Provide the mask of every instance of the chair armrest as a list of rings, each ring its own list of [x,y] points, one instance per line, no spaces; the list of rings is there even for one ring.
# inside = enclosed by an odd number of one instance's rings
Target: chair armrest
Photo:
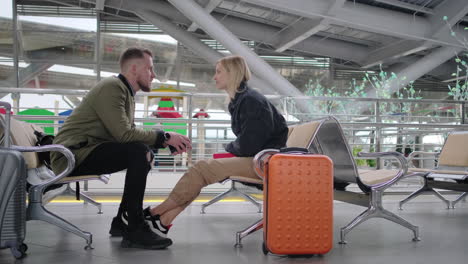
[[[437,158],[440,154],[440,152],[429,152],[419,151],[415,151],[411,153],[410,153],[407,159],[408,164],[412,164],[411,163],[416,156],[433,156]]]
[[[260,179],[263,179],[266,173],[268,173],[264,170],[267,168],[267,162],[270,156],[276,153],[280,152],[280,150],[276,149],[265,149],[256,154],[253,160],[253,163],[255,172]]]
[[[67,148],[61,145],[53,144],[51,145],[30,147],[13,145],[9,148],[21,152],[39,152],[56,151],[62,153],[67,159],[67,168],[55,177],[49,180],[47,180],[42,183],[38,185],[34,186],[34,191],[38,192],[42,194],[45,188],[50,185],[56,183],[71,173],[74,168],[75,164],[75,159],[73,153]]]
[[[385,182],[372,185],[368,185],[364,183],[363,184],[373,189],[378,189],[382,190],[392,185],[399,180],[405,175],[407,174],[408,168],[407,161],[403,154],[402,154],[398,152],[381,152],[367,153],[359,152],[358,155],[360,157],[393,157],[397,159],[400,165],[400,168],[396,175],[391,179],[390,180]]]

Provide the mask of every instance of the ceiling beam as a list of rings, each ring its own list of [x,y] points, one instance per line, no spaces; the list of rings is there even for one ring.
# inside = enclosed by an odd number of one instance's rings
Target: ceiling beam
[[[408,39],[429,41],[433,44],[463,48],[462,44],[452,38],[447,38],[444,35],[439,38],[432,37],[432,27],[430,21],[426,18],[391,10],[348,1],[344,3],[343,7],[339,8],[335,11],[335,15],[328,15],[328,0],[316,0],[312,1],[306,0],[290,0],[286,1],[280,0],[242,0],[246,2],[259,5],[275,9],[294,14],[301,17],[314,18],[319,17],[328,18],[332,21],[331,23],[361,30]],[[463,31],[463,29],[453,29],[456,33],[462,36],[468,36],[468,33]]]
[[[282,41],[274,46],[276,46],[276,52],[282,52],[299,43],[318,32],[323,30],[329,27],[330,21],[329,19],[325,18],[309,19],[311,18],[301,18],[300,20],[290,27],[283,32],[281,34]],[[331,3],[329,8],[326,14],[333,15],[337,12],[335,11],[342,6],[346,0],[336,0]]]
[[[408,85],[411,82],[416,80],[452,58],[458,54],[462,49],[460,48],[445,47],[441,47],[434,50],[429,54],[417,60],[413,63],[409,65],[394,71],[390,70],[395,73],[398,78],[393,79],[386,84],[385,88],[389,93],[393,93]],[[368,89],[367,93],[368,97],[376,97],[375,89]]]
[[[19,75],[19,87],[24,87],[27,83],[47,70],[55,64],[51,63],[30,63],[27,67],[20,70]],[[10,84],[11,86],[14,82],[14,77],[9,77],[5,82]]]
[[[432,9],[417,5],[411,4],[397,0],[376,0],[374,1],[378,2],[406,9],[416,11],[415,13],[433,14],[434,11]]]
[[[211,13],[223,0],[209,0],[209,2],[205,5],[204,9],[207,13]],[[192,22],[192,24],[188,27],[187,31],[193,32],[197,30],[198,26],[196,23]]]
[[[331,57],[356,62],[364,59],[371,50],[365,46],[345,41],[336,40],[331,38],[324,38],[316,36],[312,36],[290,49],[314,55]],[[251,40],[269,45],[273,45],[279,43],[280,39],[277,33],[279,29],[276,27],[231,16],[227,16],[213,11],[211,15],[219,21],[232,32],[240,38]],[[131,2],[116,0],[106,0],[106,6],[124,10],[131,12],[138,12],[138,10],[150,10],[165,17],[169,17],[173,23],[178,23],[188,25],[193,23],[171,5],[164,1],[146,0],[140,0]],[[83,0],[92,3],[96,0]]]
[[[299,43],[320,31],[325,30],[329,25],[323,21],[325,19],[318,18],[320,19],[315,19],[301,18],[301,19],[282,32],[279,36],[279,43],[272,45],[276,47],[276,52],[282,52]]]
[[[456,39],[449,35],[451,25],[454,25],[468,13],[468,3],[463,0],[453,0],[444,2],[431,11],[431,16],[428,20],[431,25],[432,31],[430,34],[431,38],[438,39],[446,37],[453,39]],[[382,63],[386,60],[405,56],[433,47],[435,44],[429,41],[404,40],[397,43],[393,43],[384,49],[380,49],[370,54],[366,60],[362,62],[364,68],[370,67]],[[386,0],[378,2],[395,2]],[[399,2],[404,5],[408,5],[407,3]],[[447,16],[447,20],[443,19]]]
[[[367,56],[367,55],[371,50],[367,46],[352,43],[331,38],[326,38],[319,36],[311,36],[303,41],[290,48],[290,49],[316,55],[338,58],[357,62]],[[266,44],[273,45],[280,43],[282,39],[281,35],[277,35],[278,29],[275,27],[229,16],[225,18],[221,21],[223,25],[240,38],[247,39]],[[213,14],[213,16],[219,20],[223,17],[221,15]]]
[[[452,0],[448,1],[445,1],[435,8],[434,13],[429,19],[432,26],[432,36],[435,38],[440,38],[444,32],[449,31],[449,29],[458,23],[462,19],[463,19],[468,12],[468,1],[464,0]]]
[[[360,62],[363,68],[369,68],[384,63],[384,61],[391,59],[395,59],[401,57],[426,49],[427,47],[423,46],[424,41],[405,40],[400,40],[400,41],[384,46],[368,54],[367,58]]]

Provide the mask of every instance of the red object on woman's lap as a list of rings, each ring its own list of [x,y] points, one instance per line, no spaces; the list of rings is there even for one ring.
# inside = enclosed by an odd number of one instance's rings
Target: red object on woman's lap
[[[213,155],[213,159],[226,158],[236,157],[236,156],[228,152],[224,153],[214,153]]]

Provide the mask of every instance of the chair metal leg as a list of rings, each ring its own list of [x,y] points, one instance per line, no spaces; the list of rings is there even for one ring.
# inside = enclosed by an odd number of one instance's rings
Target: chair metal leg
[[[225,197],[226,197],[231,193],[236,191],[236,188],[234,184],[234,181],[231,181],[231,188],[226,191],[214,197],[214,198],[207,202],[201,205],[201,214],[205,214],[205,208],[217,202]]]
[[[446,209],[450,209],[451,202],[445,198],[437,191],[431,188],[427,191],[431,192],[437,197],[443,201],[446,205]]]
[[[257,206],[258,210],[258,213],[261,213],[262,211],[262,204],[258,202],[253,198],[251,196],[239,191],[237,191],[238,193],[249,201],[256,206]]]
[[[102,204],[96,201],[87,195],[81,192],[80,191],[80,195],[79,193],[81,199],[91,204],[92,204],[98,208],[98,214],[103,214],[102,208]]]
[[[382,198],[383,192],[380,190],[373,189],[370,194],[370,201],[368,209],[367,209],[355,218],[347,225],[340,230],[340,244],[346,244],[345,236],[355,227],[371,218],[375,218],[378,217],[387,219],[411,230],[414,234],[413,241],[419,241],[419,231],[418,227],[411,224],[407,221],[400,217],[383,208],[382,202]]]
[[[249,201],[258,208],[258,212],[261,213],[262,211],[262,204],[258,202],[253,198],[249,195],[237,189],[235,185],[235,181],[231,181],[231,188],[226,191],[214,197],[214,198],[207,202],[201,205],[201,214],[205,214],[205,208],[215,203],[228,196],[232,195],[237,194],[243,197]]]
[[[424,186],[419,189],[410,194],[410,195],[401,201],[399,203],[399,210],[403,210],[402,208],[403,204],[404,204],[418,196],[423,193],[427,191],[427,187]]]
[[[27,209],[27,220],[39,220],[44,221],[61,228],[76,235],[85,239],[87,244],[84,249],[93,249],[92,244],[92,234],[88,232],[83,231],[76,226],[66,220],[44,208],[41,203],[37,202],[30,202]]]
[[[263,218],[241,231],[238,231],[236,234],[236,242],[235,247],[237,248],[241,248],[242,246],[241,240],[245,237],[258,230],[263,228]]]
[[[345,239],[346,234],[350,232],[352,229],[365,221],[370,218],[372,218],[373,211],[374,209],[370,207],[364,211],[355,218],[347,225],[346,226],[341,228],[340,231],[340,239],[339,244],[345,244],[347,243]]]
[[[420,241],[419,233],[419,229],[418,226],[415,226],[410,223],[401,217],[387,210],[382,208],[383,210],[379,213],[381,214],[380,217],[384,218],[393,222],[409,229],[412,231],[413,231],[414,237],[413,236],[413,241]]]
[[[407,197],[401,201],[399,203],[399,210],[402,210],[402,206],[409,201],[422,194],[422,193],[429,192],[433,193],[435,196],[442,200],[446,205],[447,209],[450,209],[451,205],[451,202],[443,197],[440,193],[427,185],[427,181],[428,180],[424,179],[424,185],[419,189],[412,193]]]
[[[456,204],[461,201],[464,200],[465,200],[465,199],[468,194],[468,192],[463,192],[465,193],[460,194],[455,200],[451,201],[450,206],[453,209],[455,209],[455,204]]]
[[[98,209],[98,214],[103,214],[102,208],[102,204],[96,201],[87,195],[80,191],[79,193],[80,199],[82,199],[85,203],[89,203],[97,207]],[[76,191],[75,190],[71,188],[70,184],[67,184],[67,188],[65,192],[64,193],[74,196],[76,195]]]

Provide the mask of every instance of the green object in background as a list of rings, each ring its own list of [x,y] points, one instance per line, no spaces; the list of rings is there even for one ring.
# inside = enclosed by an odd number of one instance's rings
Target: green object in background
[[[376,167],[377,163],[378,162],[374,159],[370,159],[366,160],[368,166],[371,167]],[[375,149],[372,145],[369,150],[370,154],[371,153],[375,152]]]
[[[187,134],[186,123],[162,123],[163,127],[168,126],[182,126],[185,128],[177,129],[173,128],[167,129],[163,129],[167,132],[175,132],[186,136]]]
[[[363,150],[362,146],[354,146],[352,152],[354,153],[352,153],[354,157],[357,157],[357,154]],[[365,166],[367,164],[367,160],[363,159],[355,159],[357,166]]]
[[[175,132],[183,135],[187,135],[186,123],[162,123],[163,129],[167,132]],[[152,130],[151,126],[155,126],[157,124],[153,122],[145,122],[143,123],[145,131],[146,130]],[[164,128],[167,126],[184,126],[184,128],[183,129],[169,128]]]
[[[153,122],[144,122],[143,124],[144,128],[142,129],[149,131],[147,130],[152,130],[152,126],[154,126],[157,124]]]
[[[32,108],[30,109],[29,109],[18,112],[18,115],[26,115],[45,116],[52,116],[56,115],[52,112],[48,110],[39,108]],[[39,124],[52,124],[55,122],[52,120],[24,120],[25,122]],[[54,135],[54,126],[48,127],[41,125],[38,126],[43,127],[45,133],[50,135]]]

